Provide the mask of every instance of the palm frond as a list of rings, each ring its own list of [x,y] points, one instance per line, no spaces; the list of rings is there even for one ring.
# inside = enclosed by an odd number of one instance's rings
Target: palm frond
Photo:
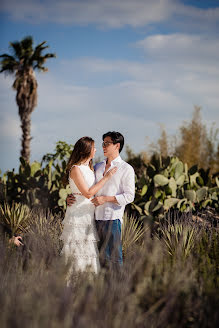
[[[44,56],[46,59],[49,58],[56,58],[56,54],[50,53],[49,53]]]
[[[45,49],[50,47],[48,45],[44,47],[41,47],[45,44],[46,44],[47,41],[43,41],[43,42],[37,45],[35,49],[35,51],[39,49],[39,48],[43,49],[41,48]]]
[[[11,42],[9,43],[10,47],[11,50],[14,55],[14,57],[19,58],[17,59],[21,59],[23,54],[23,53],[20,42],[16,41],[15,42]]]
[[[0,58],[4,58],[1,61],[1,68],[0,72],[13,73],[16,69],[18,67],[18,63],[14,57],[7,54],[2,54],[0,57]]]
[[[16,61],[14,57],[5,53],[1,55],[0,54],[0,59],[2,57],[3,59],[3,56],[6,60],[6,57],[9,61],[9,59],[15,61]]]
[[[29,50],[33,51],[33,38],[30,36],[25,37],[24,39],[22,39],[20,43],[21,43],[21,47],[26,50],[31,51]]]

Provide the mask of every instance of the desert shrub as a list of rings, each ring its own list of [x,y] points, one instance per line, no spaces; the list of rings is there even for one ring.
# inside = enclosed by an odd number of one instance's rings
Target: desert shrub
[[[42,211],[33,213],[32,222],[30,228],[24,235],[25,248],[10,246],[1,240],[0,245],[0,289],[1,327],[89,327],[156,327],[215,327],[218,322],[218,232],[216,228],[208,227],[205,223],[192,221],[192,217],[188,218],[187,224],[198,231],[194,236],[194,245],[185,258],[182,252],[178,251],[177,256],[173,256],[167,252],[164,246],[162,233],[156,235],[148,229],[144,234],[144,242],[132,244],[131,251],[127,252],[123,266],[120,270],[113,267],[103,270],[96,276],[86,273],[77,274],[73,272],[71,278],[71,284],[67,287],[66,280],[68,266],[60,254],[61,245],[59,240],[59,236],[61,232],[60,217]],[[160,229],[168,229],[168,224],[180,225],[182,218],[176,213],[173,220],[170,216],[166,218],[168,222],[161,223]],[[181,248],[183,244],[179,242],[176,247]]]

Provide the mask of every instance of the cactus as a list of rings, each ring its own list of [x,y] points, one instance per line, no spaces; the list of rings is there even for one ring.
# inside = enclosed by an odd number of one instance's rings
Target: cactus
[[[196,181],[196,180],[199,176],[199,173],[197,172],[192,175],[190,175],[190,185],[192,188],[197,187],[195,188],[199,188],[199,186]]]
[[[41,164],[39,162],[35,161],[31,164],[31,172],[30,172],[32,177],[34,177],[37,172],[39,175],[41,168]]]
[[[184,183],[186,178],[185,174],[182,174],[181,177],[180,175],[176,181],[176,183],[178,186],[182,186]]]
[[[211,199],[209,199],[205,200],[202,204],[202,207],[205,208],[209,205],[211,205],[212,201]]]
[[[218,201],[218,197],[216,192],[213,192],[211,196],[211,199],[217,201]]]
[[[149,215],[149,209],[151,202],[152,201],[149,201],[145,203],[144,209],[144,213],[147,215]]]
[[[171,188],[172,192],[172,196],[175,197],[176,197],[176,195],[177,185],[175,180],[172,176],[169,181],[169,187]]]
[[[193,190],[185,190],[185,197],[190,201],[193,203],[196,199],[196,192]]]
[[[200,176],[197,176],[196,180],[196,184],[202,187],[203,185],[204,187],[204,182],[203,178],[199,175]]]
[[[144,185],[141,192],[141,196],[143,197],[146,193],[148,189],[148,186],[146,185]]]
[[[133,202],[131,204],[132,208],[138,211],[140,215],[142,215],[142,211],[141,207],[137,205]]]
[[[207,187],[205,187],[198,189],[196,192],[197,200],[198,202],[202,201],[206,198],[207,194]]]
[[[180,161],[179,161],[176,166],[175,168],[175,172],[174,176],[176,180],[183,174],[183,163]]]
[[[167,198],[164,202],[164,208],[167,212],[169,209],[169,208],[173,207],[175,205],[179,202],[179,199],[177,198]]]
[[[215,179],[216,188],[209,176],[209,170],[199,170],[196,164],[188,170],[187,163],[183,164],[177,157],[168,158],[166,162],[162,157],[158,157],[154,156],[152,162],[147,165],[147,173],[144,177],[144,183],[137,182],[137,188],[135,204],[142,209],[142,213],[138,212],[143,217],[158,219],[162,213],[173,207],[178,209],[182,212],[185,211],[187,212],[196,208],[202,208],[208,206],[212,206],[217,209],[218,208],[219,188],[218,189],[219,180]],[[208,185],[204,185],[206,181]]]
[[[196,165],[192,166],[188,171],[189,175],[193,175],[198,172],[198,166]]]
[[[187,199],[185,198],[181,199],[180,199],[177,204],[177,208],[180,209],[181,209],[184,204],[187,203]]]
[[[149,164],[147,168],[147,175],[150,177],[148,178],[153,178],[156,173],[156,168],[151,164]]]
[[[164,186],[168,184],[169,180],[169,179],[160,174],[158,174],[154,176],[154,182],[156,187],[156,185],[159,186]]]
[[[158,203],[152,210],[152,212],[154,212],[160,209],[163,205],[163,203],[162,202],[158,202]]]

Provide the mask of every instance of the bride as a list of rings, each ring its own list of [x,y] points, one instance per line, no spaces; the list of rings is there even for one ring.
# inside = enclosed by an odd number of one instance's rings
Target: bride
[[[88,137],[83,137],[77,141],[75,145],[67,165],[65,180],[66,185],[68,181],[72,192],[76,198],[76,202],[71,206],[67,208],[64,220],[63,221],[63,230],[60,238],[64,244],[60,255],[64,255],[67,263],[69,257],[73,259],[69,274],[71,273],[74,265],[76,271],[83,271],[89,268],[93,272],[98,273],[100,268],[97,244],[98,238],[95,226],[94,216],[95,206],[92,204],[91,199],[113,175],[118,168],[114,168],[107,172],[101,180],[95,185],[95,177],[92,164],[92,160],[94,157],[96,151],[93,138]]]

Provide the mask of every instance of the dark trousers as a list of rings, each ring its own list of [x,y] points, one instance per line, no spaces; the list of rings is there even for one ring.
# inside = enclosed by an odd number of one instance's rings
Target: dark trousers
[[[118,264],[122,265],[123,263],[122,253],[121,230],[121,223],[119,219],[115,220],[109,220],[105,221],[101,220],[96,220],[96,226],[99,238],[98,246],[100,254],[100,263],[102,266],[106,266],[110,264],[110,263],[114,264]]]

